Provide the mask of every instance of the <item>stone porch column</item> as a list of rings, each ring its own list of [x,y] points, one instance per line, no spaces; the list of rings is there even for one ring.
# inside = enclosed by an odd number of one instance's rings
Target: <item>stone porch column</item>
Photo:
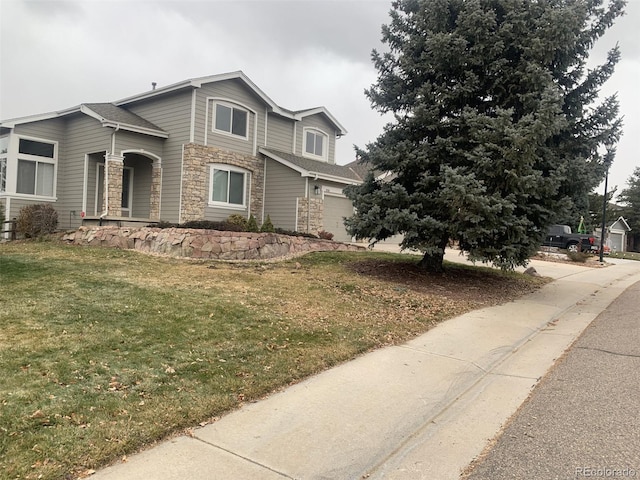
[[[123,174],[124,156],[108,154],[105,157],[105,182],[104,191],[106,192],[107,212],[108,216],[120,217],[122,214],[122,186]]]
[[[150,197],[150,211],[149,216],[151,220],[160,220],[161,185],[162,181],[162,170],[160,162],[154,162],[152,168],[152,173]]]

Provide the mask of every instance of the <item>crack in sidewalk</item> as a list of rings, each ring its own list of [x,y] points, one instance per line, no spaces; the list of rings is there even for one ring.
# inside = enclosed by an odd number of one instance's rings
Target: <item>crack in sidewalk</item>
[[[195,435],[190,437],[204,444],[223,451],[243,460],[270,471],[287,479],[292,480],[299,480],[295,478],[297,477],[292,477],[286,474],[268,466],[244,456],[237,453],[233,451],[207,441]]]

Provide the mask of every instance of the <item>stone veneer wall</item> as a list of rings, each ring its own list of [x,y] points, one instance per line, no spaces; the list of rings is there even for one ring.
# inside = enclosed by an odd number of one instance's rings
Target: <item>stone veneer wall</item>
[[[142,252],[162,254],[177,257],[185,257],[205,259],[230,260],[270,259],[314,251],[363,251],[365,247],[325,240],[266,233],[234,232],[193,229],[172,228],[164,229],[149,227],[134,227],[95,226],[81,228],[74,232],[67,233],[61,238],[65,242],[76,245],[86,245],[138,250]]]
[[[308,233],[316,234],[323,229],[324,203],[322,199],[309,199],[302,197],[298,197],[298,231]]]
[[[152,179],[150,193],[150,209],[149,218],[153,220],[160,220],[160,206],[161,194],[162,174],[162,170],[160,166],[154,163],[152,169]]]
[[[213,163],[218,163],[236,166],[251,171],[250,197],[249,201],[250,211],[260,225],[263,221],[262,216],[264,173],[264,162],[256,157],[223,150],[213,147],[191,143],[184,146],[183,163],[182,197],[181,202],[182,207],[181,222],[204,219],[205,206],[208,202],[208,190],[207,185],[209,177],[208,166]]]
[[[108,215],[113,216],[122,216],[122,189],[123,165],[123,159],[124,158],[112,155],[107,155],[106,160],[105,193],[108,198],[107,204],[108,206]]]

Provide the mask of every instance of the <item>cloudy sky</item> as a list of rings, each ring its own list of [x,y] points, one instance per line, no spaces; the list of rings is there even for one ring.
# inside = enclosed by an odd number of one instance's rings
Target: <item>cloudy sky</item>
[[[388,19],[391,0],[199,0],[158,1],[146,0],[90,0],[68,1],[42,0],[0,0],[0,118],[7,119],[69,108],[81,103],[114,101],[149,90],[153,81],[162,86],[188,79],[237,70],[241,70],[280,106],[295,110],[322,105],[328,108],[350,133],[338,142],[337,161],[343,165],[354,159],[353,144],[363,147],[379,135],[385,122],[371,107],[363,92],[376,80],[376,73],[370,60],[371,49],[380,47],[380,28]],[[640,20],[640,0],[628,0],[627,12],[597,46],[592,57],[595,62],[602,62],[607,50],[618,42],[622,50],[622,59],[603,94],[618,93],[625,119],[625,134],[618,146],[618,153],[610,175],[610,184],[623,188],[634,167],[639,165],[640,113],[640,41],[637,31]]]

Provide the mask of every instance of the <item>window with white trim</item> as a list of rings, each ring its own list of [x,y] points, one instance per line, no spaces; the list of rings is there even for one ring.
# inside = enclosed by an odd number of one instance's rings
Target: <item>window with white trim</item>
[[[219,103],[215,102],[213,111],[214,111],[213,131],[229,134],[247,139],[248,137],[248,120],[249,116],[247,110],[240,108],[231,104]]]
[[[213,205],[225,206],[238,208],[246,206],[248,176],[248,172],[240,168],[221,164],[215,164],[211,166],[209,203]]]
[[[20,138],[19,142],[17,164],[17,176],[16,193],[49,197],[53,197],[54,193],[57,145],[53,143],[43,141],[24,138]]]
[[[2,136],[0,139],[0,193],[6,192],[7,159],[8,155],[8,150],[9,136]]]
[[[304,141],[303,156],[325,160],[327,159],[328,149],[328,135],[318,130],[304,128]]]

